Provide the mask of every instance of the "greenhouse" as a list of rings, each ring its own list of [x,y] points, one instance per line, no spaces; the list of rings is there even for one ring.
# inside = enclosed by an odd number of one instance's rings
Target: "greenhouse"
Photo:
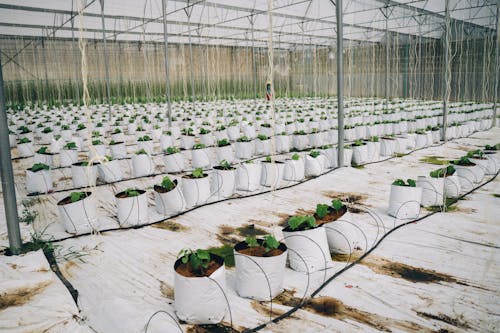
[[[500,113],[499,0],[0,0],[0,310],[0,333],[67,332],[86,333],[235,332],[498,332],[500,325]]]

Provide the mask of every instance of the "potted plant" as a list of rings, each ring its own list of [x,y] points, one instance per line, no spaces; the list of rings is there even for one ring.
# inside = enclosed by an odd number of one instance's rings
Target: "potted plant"
[[[225,160],[231,163],[233,162],[235,158],[233,150],[228,139],[224,138],[222,139],[217,141],[217,146],[216,151],[217,161],[221,162],[219,161]]]
[[[44,146],[39,148],[36,152],[34,156],[34,163],[42,163],[51,166],[53,165],[53,154],[49,152],[48,147]]]
[[[201,128],[200,131],[200,142],[206,146],[213,146],[214,144],[214,138],[212,134],[211,135],[211,130],[205,128]]]
[[[90,150],[90,159],[106,156],[106,145],[98,138],[96,138],[92,140],[92,147]]]
[[[420,129],[415,132],[416,136],[416,149],[422,148],[427,146],[431,143],[428,142],[428,136],[424,129]]]
[[[182,133],[181,138],[181,148],[186,149],[191,149],[193,146],[195,142],[195,137],[194,132],[192,128],[185,128],[180,132]]]
[[[270,156],[267,156],[264,161],[262,161],[261,185],[276,188],[278,188],[283,177],[284,171],[284,162],[280,161],[273,160]]]
[[[393,156],[396,150],[396,143],[397,143],[395,139],[391,137],[382,137],[380,154],[383,156]]]
[[[154,166],[153,162],[151,158],[144,149],[139,149],[132,157],[132,173],[133,177],[141,177],[148,176],[154,173]]]
[[[192,156],[192,167],[195,168],[209,168],[211,165],[210,158],[208,150],[205,145],[201,143],[198,143],[193,145],[191,152]]]
[[[81,138],[86,138],[88,135],[88,130],[84,124],[82,123],[81,123],[77,125],[77,127],[76,131],[77,135]]]
[[[284,131],[280,132],[274,137],[275,141],[275,148],[277,153],[286,153],[290,151],[291,145],[291,139],[289,135]]]
[[[97,174],[97,165],[91,164],[87,161],[82,161],[71,164],[71,168],[72,180],[74,188],[78,188],[92,186],[96,186]]]
[[[338,155],[337,148],[332,145],[333,144],[329,144],[321,147],[320,153],[325,157],[326,162],[324,167],[328,169],[337,167],[338,163]]]
[[[59,154],[64,144],[62,137],[60,134],[55,134],[52,141],[50,144],[50,148],[49,149],[52,154]]]
[[[110,151],[111,155],[114,159],[122,159],[127,157],[126,144],[122,141],[116,141],[112,140],[109,144]]]
[[[214,171],[212,175],[211,191],[216,195],[218,199],[227,198],[233,195],[235,191],[236,185],[236,170],[227,160],[222,160],[218,165],[213,167]]]
[[[29,157],[34,155],[34,147],[32,141],[27,137],[23,137],[17,142],[17,147],[19,154],[20,157]]]
[[[318,128],[312,128],[311,133],[307,136],[309,136],[309,145],[314,148],[319,147],[321,147],[323,144],[324,143],[323,136],[324,133],[319,131]]]
[[[271,152],[271,146],[270,142],[271,142],[270,138],[263,134],[259,134],[255,143],[255,151],[256,155],[269,155]]]
[[[355,165],[361,165],[367,162],[369,153],[368,152],[368,145],[364,142],[360,140],[357,140],[351,145],[353,153],[352,158],[352,163]]]
[[[457,160],[451,161],[451,163],[454,167],[460,180],[461,189],[466,192],[470,190],[474,187],[474,184],[479,184],[484,176],[484,171],[476,164],[471,161],[466,155]]]
[[[236,157],[240,159],[248,159],[252,157],[254,152],[254,143],[246,136],[242,136],[236,140],[235,149]]]
[[[318,226],[314,217],[310,215],[297,215],[290,217],[287,221],[287,226],[282,230],[285,243],[288,249],[288,259],[290,267],[296,271],[311,273],[321,270],[326,269],[331,261],[325,229]]]
[[[119,161],[115,159],[111,156],[105,156],[97,166],[98,178],[102,181],[106,183],[110,183],[117,182],[123,179],[123,173]]]
[[[117,142],[123,142],[125,141],[125,137],[122,131],[119,127],[116,127],[112,132],[111,136],[111,140]]]
[[[309,141],[307,135],[304,130],[298,130],[293,133],[292,141],[293,143],[293,148],[294,148],[300,151],[306,149],[309,143]]]
[[[367,161],[372,162],[372,161],[376,161],[380,158],[381,144],[379,140],[378,136],[372,136],[367,142],[366,140],[367,150]]]
[[[269,137],[273,135],[272,130],[273,130],[271,124],[269,123],[262,123],[260,126],[260,134],[265,135],[263,136]]]
[[[228,132],[225,125],[221,125],[217,127],[215,133],[214,131],[215,138],[218,142],[219,141],[224,139],[229,140]]]
[[[290,181],[302,181],[305,177],[305,164],[303,159],[301,159],[299,154],[294,153],[290,159],[285,160],[284,172],[283,179]]]
[[[184,197],[186,201],[186,206],[191,207],[203,204],[208,200],[211,194],[210,191],[210,184],[208,174],[204,173],[202,168],[197,168],[190,174],[182,176],[182,190]]]
[[[35,163],[32,167],[27,169],[26,174],[26,187],[28,193],[45,193],[49,192],[53,190],[53,186],[50,167],[48,165],[41,163]]]
[[[441,206],[444,204],[445,194],[445,181],[448,176],[452,176],[455,172],[455,168],[450,165],[450,166],[432,171],[429,173],[429,177],[421,176],[417,177],[417,187],[422,188],[422,195],[421,204],[423,207],[434,206]],[[460,191],[460,184],[448,184],[452,186],[451,190],[454,192],[457,192],[457,196]]]
[[[282,287],[284,278],[287,254],[287,247],[271,235],[266,235],[261,238],[256,238],[252,236],[248,237],[243,241],[234,245],[235,279],[236,291],[240,297],[250,298],[259,301],[269,301],[283,291]]]
[[[163,131],[160,137],[160,148],[162,151],[170,147],[174,146],[174,139],[171,131]]]
[[[53,131],[51,127],[46,127],[41,131],[40,136],[39,144],[45,145],[50,144],[52,140],[54,135]]]
[[[181,153],[179,148],[171,146],[166,149],[165,150],[165,154],[163,157],[164,162],[166,171],[167,173],[171,173],[180,172],[184,170],[185,166],[184,156]]]
[[[90,192],[72,192],[70,195],[64,198],[57,203],[58,209],[65,229],[68,233],[75,234],[79,234],[88,233],[97,228],[98,219],[95,201],[93,199]]]
[[[67,142],[63,147],[59,154],[60,160],[60,166],[62,167],[66,167],[70,166],[78,161],[78,154],[77,147],[75,142],[71,141],[72,142]]]
[[[166,216],[175,214],[180,212],[184,210],[185,208],[183,195],[177,180],[178,179],[171,180],[169,176],[165,176],[160,184],[154,186],[155,203],[156,211],[160,214]]]
[[[146,151],[147,154],[150,155],[153,153],[153,142],[151,137],[147,135],[145,135],[143,136],[138,138],[137,146],[138,150],[142,150]]]
[[[148,204],[146,191],[132,188],[129,188],[121,192],[120,192],[115,195],[117,207],[118,222],[121,227],[126,227],[144,224],[149,222],[148,213]]]
[[[317,204],[314,216],[318,224],[325,228],[329,247],[331,252],[345,254],[350,254],[358,247],[362,238],[359,227],[357,227],[352,223],[353,219],[346,205],[340,199],[333,199],[330,205],[326,204]]]
[[[137,129],[136,119],[133,117],[129,119],[129,123],[127,125],[127,131],[129,135],[134,135],[136,133]]]
[[[242,163],[238,166],[236,174],[236,189],[245,191],[249,191],[251,192],[257,190],[260,186],[260,182],[262,165],[259,163],[254,163],[251,160],[244,163]]]
[[[417,218],[420,212],[420,206],[422,195],[422,188],[416,186],[416,182],[409,178],[406,183],[403,179],[397,179],[392,183],[390,193],[388,214],[399,219],[412,219]]]
[[[240,137],[240,128],[239,124],[237,120],[233,119],[228,124],[227,133],[230,140],[234,142],[236,140]]]
[[[224,292],[225,286],[225,274],[224,259],[205,250],[197,249],[199,250],[183,249],[180,252],[174,266],[174,292],[175,298],[174,305],[177,317],[181,320],[191,324],[212,324],[219,323],[224,318],[227,309]]]
[[[480,167],[486,175],[492,175],[496,174],[497,170],[497,164],[494,158],[488,158],[487,156],[483,151],[478,149],[478,150],[471,151],[467,153],[467,157],[469,157],[470,161],[474,163]]]
[[[314,150],[305,156],[305,176],[309,177],[313,177],[318,176],[322,173],[325,168],[325,166],[327,163],[326,157],[316,150]]]

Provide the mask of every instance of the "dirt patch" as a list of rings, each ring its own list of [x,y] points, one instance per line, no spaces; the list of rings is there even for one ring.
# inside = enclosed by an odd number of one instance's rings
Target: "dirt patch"
[[[363,202],[368,199],[368,195],[360,193],[352,192],[347,192],[327,191],[322,191],[321,193],[325,196],[332,199],[339,199],[344,202],[351,204],[361,204],[369,206]]]
[[[285,311],[279,310],[274,307],[273,308],[271,314],[270,311],[270,307],[269,307],[267,302],[261,302],[253,300],[250,304],[253,309],[260,314],[265,316],[268,317],[271,315],[272,317],[276,317],[281,315],[285,313]]]
[[[465,321],[463,315],[461,315],[457,318],[453,318],[444,314],[440,313],[436,314],[431,314],[423,312],[418,312],[417,310],[417,314],[422,317],[425,318],[443,322],[456,327],[464,329],[469,329],[471,328],[469,324]]]
[[[155,224],[152,225],[152,227],[171,231],[175,232],[184,231],[188,230],[189,228],[171,220],[169,220]]]
[[[174,290],[171,286],[167,284],[163,281],[160,281],[160,288],[161,294],[165,297],[173,300],[174,298]]]
[[[78,267],[78,263],[77,265],[74,261],[67,261],[64,265],[60,265],[60,270],[63,275],[67,278],[72,278],[73,276],[72,272],[71,271],[72,268]]]
[[[342,262],[352,262],[360,258],[363,254],[363,252],[361,251],[354,251],[353,253],[349,254],[331,253],[331,257],[333,261]]]
[[[205,269],[201,270],[201,266],[199,270],[195,271],[192,267],[189,262],[185,264],[181,263],[180,265],[175,268],[176,272],[181,275],[187,277],[207,277],[209,276],[219,268],[222,266],[222,263],[214,261],[210,261]]]
[[[269,234],[266,231],[255,226],[255,224],[246,224],[242,226],[237,228],[235,228],[227,225],[223,225],[219,226],[219,234],[217,234],[218,240],[225,244],[230,244],[234,245],[240,241],[239,238],[245,238],[249,236],[259,236]]]
[[[432,156],[425,156],[419,159],[419,162],[436,165],[445,165],[449,164],[450,161],[449,160],[445,160],[443,156],[434,156],[430,155]]]
[[[273,225],[273,224],[269,222],[257,220],[251,219],[247,221],[249,222],[247,223],[252,224],[267,228],[271,228]]]
[[[322,296],[307,300],[301,305],[303,310],[309,311],[322,316],[329,317],[344,321],[355,321],[359,323],[373,328],[380,331],[391,332],[391,328],[396,328],[403,331],[433,332],[432,330],[418,324],[408,321],[399,320],[360,310],[346,305],[341,301],[332,297]],[[275,297],[275,302],[282,305],[293,307],[301,304],[302,299],[294,296],[294,291],[287,291]]]
[[[217,324],[194,325],[189,327],[188,328],[186,332],[189,333],[237,333],[240,331],[233,329],[230,325],[226,324],[220,323],[218,324]],[[245,330],[243,327],[241,331]]]
[[[240,236],[244,237],[253,236],[260,236],[268,234],[265,230],[255,227],[255,224],[246,224],[241,227],[237,228],[236,229],[236,230]]]
[[[30,301],[34,297],[38,294],[42,292],[46,287],[52,283],[51,281],[45,281],[35,285],[25,288],[20,288],[0,295],[0,311],[9,307],[14,306],[20,306]]]

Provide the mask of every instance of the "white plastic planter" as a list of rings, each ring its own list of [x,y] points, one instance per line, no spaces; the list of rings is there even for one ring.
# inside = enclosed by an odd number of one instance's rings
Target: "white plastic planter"
[[[41,170],[34,172],[28,169],[26,172],[26,187],[28,193],[46,193],[53,190],[53,185],[51,173],[51,170]]]
[[[15,134],[9,134],[9,145],[12,149],[13,148],[17,146],[17,138]]]
[[[224,170],[217,166],[215,166],[214,171],[211,176],[211,190],[215,197],[218,199],[228,198],[234,194],[236,187],[236,168],[228,170]]]
[[[91,165],[85,166],[80,163],[74,163],[71,167],[72,180],[74,188],[78,188],[91,186],[95,186],[97,177],[97,165]]]
[[[160,147],[162,151],[169,147],[172,147],[173,145],[174,140],[173,140],[172,136],[163,134],[160,137]]]
[[[274,188],[278,188],[283,177],[284,169],[284,162],[274,161],[276,162],[263,162],[262,164],[261,185],[270,187]]]
[[[17,146],[17,147],[19,154],[20,157],[28,157],[33,156],[35,152],[33,143],[31,142],[27,142],[29,143],[19,143]]]
[[[251,139],[253,139],[257,137],[256,131],[254,126],[244,125],[243,128],[243,135]]]
[[[95,200],[91,192],[86,192],[87,196],[79,201],[66,203],[67,197],[57,203],[58,209],[66,232],[73,234],[81,234],[88,233],[98,228],[98,218]]]
[[[381,148],[380,153],[381,155],[386,157],[388,156],[392,156],[395,152],[396,141],[394,139],[384,138],[381,141]]]
[[[46,145],[50,144],[54,136],[54,134],[53,132],[47,133],[42,133],[44,132],[40,133],[40,137],[39,144]]]
[[[287,255],[287,248],[284,244],[280,243],[279,249],[284,252],[279,255],[268,257],[251,256],[238,252],[248,247],[244,241],[236,244],[234,250],[236,291],[240,297],[250,298],[259,301],[269,301],[283,291],[282,287],[284,278]]]
[[[417,179],[416,186],[422,188],[421,206],[425,207],[434,206],[442,206],[444,203],[444,199],[445,195],[444,190],[444,178],[436,178],[423,176],[419,176]]]
[[[475,163],[484,173],[486,175],[492,175],[496,173],[497,165],[496,167],[495,160],[487,157],[487,155],[484,155],[483,159],[475,158],[470,158],[471,162]]]
[[[446,198],[456,198],[460,195],[461,191],[461,184],[460,179],[457,174],[456,171],[453,175],[445,177],[444,184],[444,189]]]
[[[325,167],[329,169],[337,167],[338,163],[337,152],[337,148],[333,147],[329,148],[320,150],[320,153],[326,157],[326,163]]]
[[[494,169],[493,169],[495,174],[497,172],[500,170],[500,159],[498,154],[494,151],[485,151],[484,153],[486,157],[487,158],[491,161],[490,162]]]
[[[135,177],[141,177],[148,176],[154,173],[154,165],[152,160],[150,156],[146,154],[134,154],[132,157],[132,176]]]
[[[114,144],[109,146],[110,150],[111,156],[116,159],[126,158],[127,157],[126,146],[124,142],[118,142]]]
[[[219,162],[223,160],[225,160],[230,163],[232,163],[235,159],[235,155],[233,150],[231,146],[227,145],[228,146],[218,147],[216,149],[216,154],[217,162]]]
[[[141,150],[141,149],[145,150],[147,154],[151,155],[153,152],[153,141],[151,140],[147,140],[149,141],[138,141],[137,144],[137,150]]]
[[[284,176],[282,177],[286,180],[291,181],[300,181],[304,179],[305,177],[305,166],[304,161],[301,157],[299,160],[295,160],[289,159],[285,160],[284,172]]]
[[[227,133],[230,140],[232,141],[236,141],[240,136],[240,130],[238,126],[229,126],[227,129]]]
[[[261,170],[262,167],[260,163],[243,163],[238,166],[236,177],[236,187],[238,190],[249,191],[253,191],[257,190],[260,186]]]
[[[427,146],[428,144],[428,139],[427,134],[417,134],[416,137],[416,149],[422,148]]]
[[[367,146],[368,154],[367,161],[369,162],[378,161],[380,157],[381,144],[380,142],[376,142],[370,141],[371,142],[367,142]]]
[[[324,165],[327,163],[326,158],[325,156],[321,155],[320,155],[315,158],[311,156],[307,155],[305,157],[305,176],[308,177],[314,177],[318,176],[322,173],[324,169]]]
[[[353,153],[353,150],[351,149],[344,148],[344,166],[346,167],[351,166],[352,157]]]
[[[182,149],[183,149],[187,150],[192,148],[195,143],[195,137],[193,136],[181,135],[180,145]]]
[[[323,137],[323,133],[319,132],[317,133],[312,133],[308,135],[309,143],[310,146],[313,147],[321,147],[324,143]]]
[[[349,254],[355,251],[356,247],[363,245],[363,236],[358,227],[354,226],[352,213],[346,211],[343,215],[336,220],[322,224],[322,227],[325,228],[328,242],[328,245],[331,252],[343,254]]]
[[[124,142],[125,140],[125,135],[122,133],[113,133],[115,134],[111,134],[111,140],[115,141],[116,142]]]
[[[78,161],[78,153],[76,149],[62,149],[59,154],[60,162],[60,166],[62,167],[66,167],[70,166]]]
[[[368,145],[364,144],[360,146],[352,146],[352,153],[353,151],[352,160],[353,164],[357,165],[361,165],[367,162],[368,160],[369,153],[368,152]]]
[[[195,149],[191,150],[192,158],[192,167],[195,168],[208,168],[212,165],[211,164],[209,153],[209,148],[204,148],[200,149]]]
[[[309,140],[307,135],[293,135],[292,139],[294,148],[300,151],[306,149],[309,143]]]
[[[53,164],[53,154],[49,153],[43,154],[35,153],[33,160],[33,163],[42,163],[52,167]]]
[[[291,145],[291,137],[288,135],[279,135],[274,137],[275,140],[276,152],[281,153],[285,153],[290,151]]]
[[[331,258],[326,233],[324,228],[319,227],[303,231],[291,231],[287,228],[283,229],[284,241],[289,250],[288,253],[288,259],[290,268],[296,271],[311,273],[328,268],[328,267],[331,262]]]
[[[456,168],[456,173],[460,180],[460,186],[462,191],[466,192],[471,190],[474,186],[474,184],[479,184],[484,176],[484,171],[477,165],[472,166],[468,166],[454,165],[455,170]]]
[[[228,132],[227,129],[223,129],[225,130],[216,131],[214,132],[215,138],[218,141],[225,139],[229,140]]]
[[[214,138],[212,134],[213,133],[207,133],[209,134],[204,134],[200,135],[200,142],[208,147],[209,146],[213,146],[214,144]]]
[[[106,152],[107,148],[106,145],[92,145],[89,150],[89,158],[91,159],[99,157],[103,157],[106,156]]]
[[[201,178],[189,178],[186,176],[184,176],[181,183],[182,187],[182,192],[184,196],[186,204],[186,208],[188,208],[206,203],[210,196],[210,181],[208,176]]]
[[[171,173],[180,172],[184,170],[185,166],[184,155],[183,157],[182,153],[178,152],[178,153],[171,154],[167,154],[163,156],[163,160],[165,165],[165,168],[167,173]]]
[[[226,314],[227,309],[227,305],[224,294],[225,284],[225,269],[222,258],[212,255],[210,256],[215,259],[222,264],[222,265],[208,277],[186,277],[174,271],[174,292],[175,298],[174,305],[177,317],[181,320],[191,324],[215,324],[220,322]],[[181,263],[181,258],[175,262],[174,269],[178,267]]]
[[[54,154],[59,154],[64,144],[63,140],[61,138],[58,140],[53,140],[50,144],[50,146],[49,150]]]
[[[115,195],[116,199],[118,220],[121,227],[128,227],[137,225],[141,225],[149,222],[148,212],[148,208],[147,195],[146,191],[140,190],[136,190],[140,193],[138,196],[130,197],[120,197],[123,192],[121,192]]]
[[[123,179],[123,173],[120,167],[120,164],[118,160],[112,160],[107,162],[102,162],[97,165],[98,175],[99,179],[106,183],[111,183],[119,181]]]
[[[185,201],[180,186],[178,186],[178,181],[174,179],[175,188],[167,192],[162,192],[165,190],[158,186],[154,186],[155,206],[156,211],[163,216],[167,216],[179,213],[185,209]]]
[[[236,157],[243,160],[248,159],[252,157],[254,152],[254,143],[252,142],[236,142],[235,145],[235,149]]]
[[[420,212],[420,206],[422,195],[422,188],[418,187],[401,186],[395,185],[391,185],[389,204],[388,215],[392,216],[398,219],[414,219],[418,217]]]
[[[255,154],[258,155],[270,155],[271,153],[271,141],[270,139],[264,140],[256,139],[255,142]]]

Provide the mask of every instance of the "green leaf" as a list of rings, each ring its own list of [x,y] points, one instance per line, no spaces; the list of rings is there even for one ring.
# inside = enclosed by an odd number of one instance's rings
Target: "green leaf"
[[[51,168],[47,165],[42,163],[37,163],[33,165],[31,169],[32,172],[37,172],[41,170],[48,170]]]
[[[201,143],[198,143],[193,145],[193,149],[201,149],[206,148],[206,145]]]
[[[411,179],[407,179],[408,186],[411,187],[416,187],[416,183],[415,180]]]
[[[321,219],[325,217],[328,214],[328,210],[329,206],[325,204],[317,204],[315,213],[317,217]]]
[[[288,222],[290,229],[295,230],[305,230],[313,228],[316,226],[316,222],[314,217],[309,215],[305,215],[307,216],[294,216],[289,219]]]
[[[85,192],[72,192],[70,195],[71,202],[73,203],[78,201],[86,197],[87,196]]]
[[[268,252],[279,247],[280,243],[279,242],[274,236],[270,235],[266,235],[265,237],[264,235],[264,241],[262,245],[265,247],[266,252]]]
[[[129,197],[135,197],[140,195],[140,192],[134,189],[130,188],[124,191],[128,198]]]
[[[251,236],[247,237],[246,237],[245,241],[248,247],[258,247],[259,245],[256,238],[257,237]]]
[[[309,155],[314,158],[317,158],[320,154],[320,152],[315,150],[314,150],[310,152]]]
[[[177,153],[181,150],[179,148],[175,147],[169,147],[165,149],[166,154],[168,155]]]
[[[392,184],[393,185],[400,186],[404,186],[406,185],[404,181],[405,180],[400,179],[396,179]]]
[[[195,168],[197,169],[193,170],[192,175],[194,178],[203,178],[204,176],[203,169],[201,168]]]
[[[332,208],[337,212],[339,212],[342,208],[344,206],[341,200],[337,199],[333,199],[335,200],[332,200]]]
[[[162,187],[167,190],[169,191],[173,189],[175,187],[175,183],[167,176],[165,176],[162,181],[161,186]]]

